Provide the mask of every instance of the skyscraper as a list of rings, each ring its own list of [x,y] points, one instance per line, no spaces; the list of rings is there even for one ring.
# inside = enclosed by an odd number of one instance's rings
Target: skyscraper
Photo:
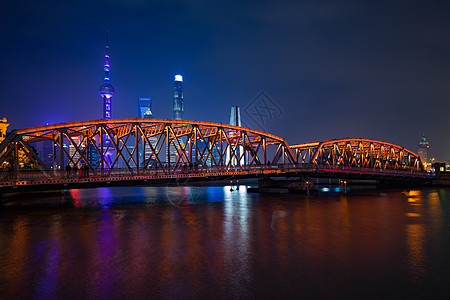
[[[238,126],[242,126],[241,123],[240,110],[239,106],[233,106],[231,107],[230,118],[230,125]]]
[[[431,162],[429,152],[429,144],[424,134],[423,134],[418,146],[418,154],[420,158],[425,170],[430,170],[431,166]]]
[[[183,118],[184,107],[183,100],[183,79],[182,75],[178,74],[175,75],[174,85],[174,89],[173,108],[173,119],[178,120],[182,120]]]
[[[183,118],[184,107],[183,100],[183,78],[181,74],[177,73],[174,78],[174,86],[173,109],[173,114],[172,118],[175,120],[182,120]],[[168,160],[169,165],[175,164],[179,155],[176,150],[172,145],[169,151],[169,162]],[[178,139],[179,142],[182,143],[182,139]]]
[[[139,154],[139,162],[141,167],[146,166],[151,167],[155,158],[152,158],[152,152],[149,145],[148,146],[146,140],[143,140],[139,142],[138,150]],[[153,117],[152,108],[152,98],[138,97],[138,118],[143,118],[148,119]],[[152,147],[156,147],[157,140],[156,136],[151,136],[147,138],[152,145]],[[145,148],[145,151],[142,150]]]
[[[99,93],[103,100],[103,119],[111,119],[111,99],[114,94],[115,91],[112,85],[109,83],[110,79],[109,74],[110,70],[109,59],[109,48],[108,33],[107,31],[106,44],[105,60],[104,71],[105,72],[104,79],[104,84],[100,86]]]
[[[226,165],[230,164],[230,160],[231,160],[231,164],[232,166],[245,164],[244,163],[244,158],[240,157],[239,164],[236,158],[241,156],[243,152],[243,148],[242,146],[238,146],[235,150],[235,155],[232,155],[231,150],[232,149],[228,149],[226,159]],[[233,106],[231,107],[230,118],[230,125],[238,126],[242,126],[241,123],[240,108],[237,106]]]
[[[152,100],[151,98],[147,98],[139,97],[138,100],[138,118],[151,118],[153,117],[152,108]]]

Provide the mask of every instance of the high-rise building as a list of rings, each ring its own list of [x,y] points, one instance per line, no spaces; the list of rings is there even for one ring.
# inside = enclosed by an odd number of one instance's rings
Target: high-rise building
[[[145,140],[139,142],[138,152],[139,150],[139,163],[141,167],[148,166],[152,166],[154,158],[152,156],[152,152],[150,147]],[[144,118],[148,119],[153,117],[152,108],[152,99],[150,98],[138,97],[138,118]],[[152,147],[156,147],[157,138],[154,136],[147,138],[152,145]],[[143,147],[145,147],[145,151],[143,151]]]
[[[238,164],[236,157],[240,157],[243,153],[243,147],[241,146],[237,146],[239,147],[236,147],[234,155],[232,155],[231,150],[232,149],[228,149],[226,159],[226,164],[227,166],[230,162],[231,159],[231,164],[232,166],[239,165],[243,165],[244,163],[244,159],[245,158],[241,157]],[[240,108],[237,106],[233,106],[231,107],[230,118],[230,125],[237,126],[242,126],[241,123]]]
[[[139,97],[138,100],[138,118],[151,118],[153,117],[152,108],[152,99],[150,98]]]
[[[92,168],[96,169],[97,168],[99,164],[101,159],[100,155],[95,147],[92,143],[89,143],[88,150],[87,148],[88,154],[89,164],[90,164]]]
[[[182,120],[183,118],[184,107],[183,100],[183,79],[182,75],[178,74],[175,75],[174,83],[174,87],[173,108],[173,119],[178,120]]]
[[[68,148],[69,151],[68,152],[73,161],[78,167],[85,163],[84,162],[81,158],[79,153],[76,148],[72,143],[69,143]],[[85,144],[80,136],[76,136],[72,137],[73,142],[77,145],[78,149],[83,152],[84,148],[85,148]]]
[[[105,59],[104,72],[105,72],[104,79],[104,84],[102,84],[99,90],[99,93],[103,100],[103,119],[111,119],[111,99],[115,92],[113,86],[109,83],[110,79],[109,72],[110,72],[109,57],[109,47],[108,34],[107,32],[106,45]]]
[[[183,78],[181,74],[177,73],[174,78],[174,85],[173,108],[173,114],[172,118],[175,120],[182,120],[184,111],[183,94]],[[168,164],[173,166],[176,162],[180,154],[177,151],[173,145],[170,145],[169,155],[169,159]],[[184,142],[180,139],[177,140],[181,144]]]
[[[233,106],[231,107],[230,118],[230,125],[238,126],[242,126],[241,123],[240,110],[239,106]]]
[[[425,170],[429,171],[431,168],[431,161],[429,153],[429,149],[430,147],[428,142],[424,134],[423,133],[421,140],[418,145],[418,154],[420,158]]]
[[[54,161],[53,160],[53,141],[51,140],[46,140],[35,143],[34,147],[43,163],[49,168],[53,168]]]

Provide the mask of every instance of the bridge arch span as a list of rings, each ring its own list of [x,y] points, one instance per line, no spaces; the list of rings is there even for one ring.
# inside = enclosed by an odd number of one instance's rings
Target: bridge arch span
[[[11,162],[14,170],[19,170],[21,157],[25,157],[38,169],[45,170],[63,168],[67,165],[76,166],[82,165],[94,170],[157,168],[179,169],[193,164],[203,166],[247,166],[265,164],[268,160],[273,164],[292,164],[296,162],[291,149],[284,139],[261,131],[226,124],[198,121],[163,119],[148,119],[132,118],[130,119],[115,119],[82,121],[56,124],[13,130],[0,145],[0,165],[7,161]],[[33,150],[34,145],[45,142],[50,143],[52,162],[48,163]]]
[[[336,139],[307,143],[298,144],[290,146],[299,164],[309,164],[350,167],[369,168],[375,168],[383,170],[401,170],[423,172],[423,166],[417,154],[401,146],[387,142],[362,138],[346,138],[342,139]]]

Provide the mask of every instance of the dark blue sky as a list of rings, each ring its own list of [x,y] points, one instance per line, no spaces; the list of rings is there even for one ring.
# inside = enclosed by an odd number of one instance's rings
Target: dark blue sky
[[[103,115],[98,91],[103,75],[105,31],[110,30],[111,83],[116,89],[112,110],[113,118],[136,117],[138,96],[153,97],[153,114],[159,118],[171,118],[173,74],[180,72],[184,77],[185,119],[212,121],[228,123],[230,107],[237,104],[243,109],[242,118],[247,126],[285,137],[289,143],[295,143],[346,137],[364,137],[396,143],[415,151],[423,131],[430,142],[433,156],[442,160],[450,160],[450,147],[448,115],[450,111],[450,4],[446,1],[210,1],[203,0],[169,1],[120,0],[100,1],[3,1],[0,5],[0,81],[1,117],[7,117],[11,129],[68,121],[98,119]],[[262,90],[269,97],[266,103],[277,110],[263,120],[251,116],[252,108],[261,107],[254,99]]]

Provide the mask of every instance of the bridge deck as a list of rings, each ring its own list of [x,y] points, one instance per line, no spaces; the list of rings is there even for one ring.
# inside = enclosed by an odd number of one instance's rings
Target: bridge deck
[[[237,178],[257,178],[274,176],[324,177],[355,178],[364,179],[414,179],[428,180],[434,177],[428,173],[405,170],[393,170],[339,166],[303,164],[283,165],[275,166],[271,165],[236,167],[221,167],[201,168],[197,170],[186,170],[173,172],[173,170],[163,169],[128,170],[92,171],[88,173],[70,174],[59,170],[51,173],[28,171],[13,173],[2,173],[0,179],[0,192],[12,192],[80,188],[88,188],[106,186],[169,184],[173,182],[191,182],[208,180],[210,181]]]

